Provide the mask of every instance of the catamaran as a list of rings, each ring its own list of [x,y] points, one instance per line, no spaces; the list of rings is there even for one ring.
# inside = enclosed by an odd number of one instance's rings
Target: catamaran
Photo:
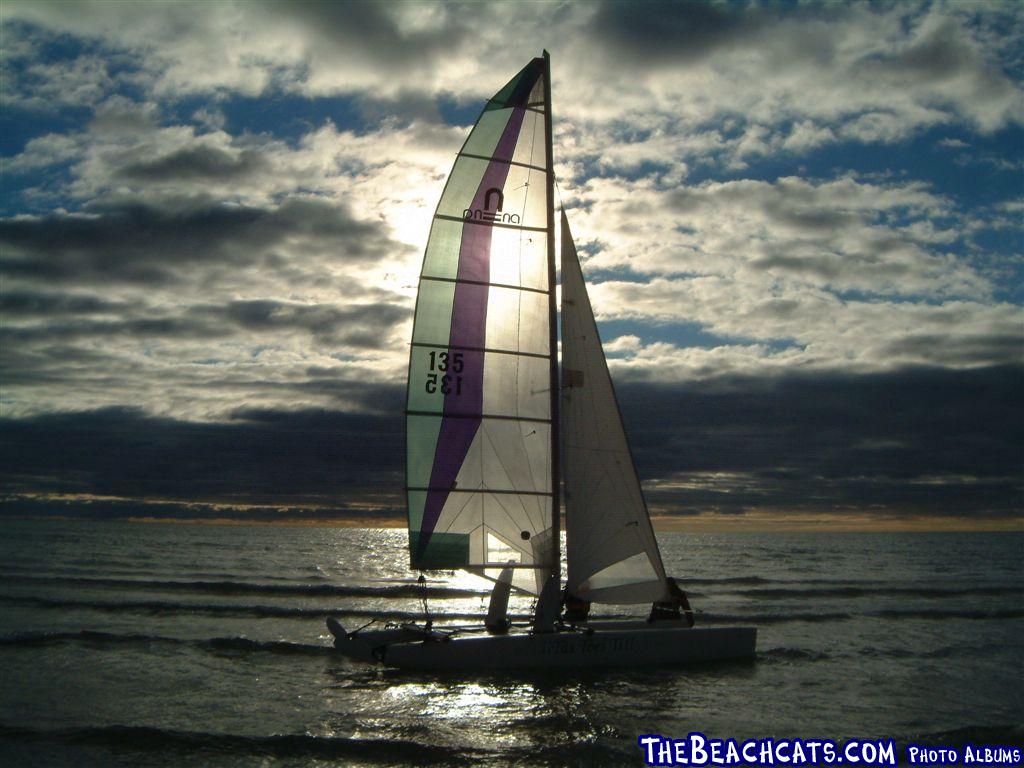
[[[340,652],[357,659],[403,668],[467,670],[548,667],[659,665],[753,657],[757,630],[746,627],[694,627],[677,606],[686,599],[666,574],[632,456],[565,210],[560,221],[561,299],[561,367],[559,363],[550,63],[547,51],[533,60],[488,101],[457,157],[433,218],[418,287],[408,373],[406,489],[411,569],[422,571],[462,569],[495,581],[486,623],[473,627],[437,628],[429,621],[347,631],[334,616],[326,620]],[[655,604],[650,618],[631,621],[589,618],[588,604]],[[515,626],[505,618],[511,589],[537,596],[535,614],[527,626]],[[567,581],[561,579],[561,496],[564,487]]]

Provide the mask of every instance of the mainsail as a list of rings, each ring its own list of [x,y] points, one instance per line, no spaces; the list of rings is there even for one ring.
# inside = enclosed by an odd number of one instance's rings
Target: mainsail
[[[567,590],[578,597],[595,602],[616,603],[647,602],[667,598],[664,568],[632,458],[575,247],[564,211],[561,223],[562,317],[562,425],[568,576]]]
[[[493,578],[508,564],[514,565],[514,586],[538,594],[553,563],[552,357],[555,353],[550,319],[553,309],[549,256],[550,216],[546,60],[534,59],[489,101],[457,157],[434,217],[420,277],[409,366],[407,405],[407,494],[411,563],[414,569],[466,568]]]

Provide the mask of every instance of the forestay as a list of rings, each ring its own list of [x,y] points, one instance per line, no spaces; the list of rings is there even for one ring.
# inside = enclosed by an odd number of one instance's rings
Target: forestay
[[[561,220],[562,318],[562,427],[568,575],[567,590],[580,598],[596,602],[629,603],[655,601],[667,597],[663,564],[635,469],[575,247],[564,212]]]
[[[409,367],[407,406],[407,495],[411,565],[415,569],[467,568],[494,578],[511,562],[515,567],[514,586],[538,594],[552,562],[551,341],[549,321],[548,216],[544,59],[537,58],[528,65],[489,101],[458,156],[434,216],[420,279]]]

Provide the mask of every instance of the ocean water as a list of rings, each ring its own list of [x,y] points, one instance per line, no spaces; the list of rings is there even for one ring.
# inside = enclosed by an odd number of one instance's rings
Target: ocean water
[[[5,521],[0,533],[0,765],[250,766],[387,765],[642,765],[637,734],[655,733],[682,738],[695,729],[713,737],[894,738],[897,742],[1022,744],[1024,734],[1024,534],[659,534],[668,571],[680,577],[702,624],[753,625],[760,631],[756,661],[688,667],[497,675],[413,674],[361,665],[333,653],[323,619],[330,612],[352,629],[378,616],[401,621],[421,614],[420,592],[406,568],[405,531],[327,527],[103,523],[60,521]],[[436,621],[478,618],[486,609],[486,585],[472,577],[454,573],[431,578],[429,608]],[[525,618],[532,601],[514,597],[510,610]]]

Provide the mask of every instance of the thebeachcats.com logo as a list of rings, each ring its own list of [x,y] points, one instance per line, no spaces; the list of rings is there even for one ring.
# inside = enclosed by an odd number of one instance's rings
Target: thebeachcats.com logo
[[[898,756],[902,752],[903,764],[913,766],[973,765],[984,766],[1022,766],[1022,750],[1017,747],[990,745],[965,745],[961,747],[934,747],[909,744],[899,751],[893,739],[877,739],[871,740],[851,739],[841,742],[825,739],[771,738],[742,740],[711,738],[699,732],[690,732],[686,738],[677,739],[654,734],[641,734],[637,741],[645,763],[652,766],[810,766],[814,765],[893,766],[899,765]]]

